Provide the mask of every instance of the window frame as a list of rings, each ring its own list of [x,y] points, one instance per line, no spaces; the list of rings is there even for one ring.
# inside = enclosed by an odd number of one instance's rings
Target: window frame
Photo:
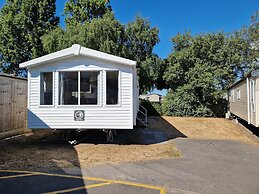
[[[250,103],[251,111],[254,112],[256,111],[256,104],[255,91],[256,87],[255,89],[255,80],[251,79],[250,84]]]
[[[55,73],[52,71],[42,71],[44,72],[40,72],[39,79],[39,107],[54,107],[55,105],[55,98],[54,100],[55,96],[55,90],[54,92],[55,86]],[[51,73],[52,75],[52,104],[50,105],[41,104],[42,92],[42,87],[43,77],[43,73]]]
[[[121,105],[121,71],[117,69],[109,69],[105,70],[104,84],[104,107],[120,107]],[[117,71],[118,73],[118,103],[116,104],[107,104],[107,90],[106,92],[107,86],[107,72],[111,72],[112,71]]]
[[[231,96],[232,100],[231,100],[233,104],[235,101],[235,92],[234,88],[231,92]]]
[[[55,106],[59,108],[66,107],[71,107],[69,108],[76,107],[101,107],[102,105],[102,98],[101,100],[102,92],[102,80],[101,82],[102,76],[102,70],[100,69],[92,69],[90,70],[61,70],[57,71],[57,89],[58,87],[57,96],[57,106]],[[77,72],[78,74],[78,104],[72,105],[59,104],[60,99],[59,96],[59,84],[60,86],[59,76],[61,72]],[[96,87],[98,88],[97,93],[97,104],[86,104],[82,105],[80,104],[81,86],[81,82],[80,84],[81,78],[81,72],[99,72],[98,76],[97,77],[98,80],[97,81],[98,86]]]
[[[241,90],[239,89],[237,89],[237,100],[240,101],[241,99]]]
[[[102,80],[101,82],[102,76],[102,70],[96,70],[92,69],[94,70],[88,70],[78,71],[79,75],[78,73],[78,80],[79,84],[78,82],[79,92],[79,101],[78,105],[81,106],[93,106],[95,107],[102,106],[102,97],[101,99],[102,93]],[[81,99],[81,72],[99,72],[99,73],[97,77],[97,104],[85,104],[81,105],[80,103]],[[90,89],[91,91],[91,88]]]

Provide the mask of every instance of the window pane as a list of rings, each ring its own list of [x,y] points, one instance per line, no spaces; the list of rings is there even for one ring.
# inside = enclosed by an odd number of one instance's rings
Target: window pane
[[[41,79],[41,93],[40,104],[43,105],[52,105],[53,103],[53,79],[52,72],[46,72],[41,74],[42,78]]]
[[[111,105],[118,104],[118,76],[119,72],[117,71],[107,71],[106,74],[106,103],[107,105]]]
[[[81,73],[80,76],[80,90],[81,88],[80,95],[80,103],[81,105],[92,104],[98,104],[98,78],[99,72],[93,72],[90,71],[86,72],[79,72]]]
[[[59,75],[59,104],[62,105],[78,105],[78,72],[60,72]]]
[[[236,91],[232,90],[232,101],[233,103],[235,99],[234,92]]]
[[[241,96],[241,91],[239,90],[237,90],[237,99],[240,100]]]
[[[255,111],[255,84],[254,80],[251,80],[250,85],[251,89],[250,87],[250,91],[251,95],[250,93],[251,97],[250,96],[251,99],[251,109],[254,113]]]

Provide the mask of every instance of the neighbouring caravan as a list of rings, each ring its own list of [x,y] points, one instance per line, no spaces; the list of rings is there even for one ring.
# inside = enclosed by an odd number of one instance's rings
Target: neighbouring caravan
[[[249,75],[239,81],[230,87],[228,91],[229,104],[229,108],[230,114],[234,115],[244,120],[249,124],[251,124],[257,127],[259,127],[259,108],[258,104],[259,100],[259,70],[255,70],[257,71],[252,71]]]
[[[139,89],[136,71],[136,62],[131,60],[108,54],[83,47],[77,44],[69,48],[37,58],[20,64],[20,68],[28,68],[28,128],[35,129],[47,128],[56,129],[102,129],[106,130],[115,129],[132,129],[136,122],[139,109]]]

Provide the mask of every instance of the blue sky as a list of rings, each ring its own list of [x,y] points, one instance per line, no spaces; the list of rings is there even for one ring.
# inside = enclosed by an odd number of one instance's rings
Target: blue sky
[[[155,51],[161,58],[166,58],[171,51],[172,47],[170,39],[171,37],[176,35],[178,32],[182,33],[189,29],[193,35],[194,34],[212,32],[217,32],[221,31],[230,32],[235,29],[239,29],[244,25],[250,25],[250,17],[254,14],[256,10],[259,10],[259,0],[177,0],[162,0],[158,1],[144,0],[111,0],[111,4],[115,13],[115,15],[121,22],[126,23],[134,18],[138,14],[149,19],[152,25],[158,27],[160,31],[159,35],[160,39],[160,43],[156,46]]]
[[[172,44],[170,40],[171,37],[176,35],[178,32],[182,33],[188,30],[193,34],[224,31],[226,32],[230,32],[236,29],[240,29],[242,26],[250,24],[250,17],[254,14],[256,10],[259,10],[259,0],[176,0],[122,0],[111,0],[111,4],[116,17],[120,21],[125,24],[126,22],[134,20],[137,14],[150,20],[152,26],[158,27],[160,30],[159,36],[160,42],[155,48],[154,52],[161,58],[166,58],[172,49]],[[64,26],[63,18],[61,14],[63,10],[66,0],[57,0],[57,13],[61,18],[61,25]],[[0,0],[1,8],[5,1]]]
[[[221,31],[230,32],[236,29],[240,29],[242,26],[250,24],[250,17],[254,14],[256,10],[259,10],[259,0],[155,0],[111,0],[111,4],[116,17],[120,21],[125,24],[126,23],[133,20],[138,15],[149,19],[152,26],[160,28],[159,39],[160,37],[160,42],[155,48],[154,52],[161,58],[166,58],[172,49],[171,37],[176,35],[178,32],[183,33],[186,31],[190,30],[193,35],[198,33],[217,32]],[[66,0],[57,0],[57,13],[62,13]]]

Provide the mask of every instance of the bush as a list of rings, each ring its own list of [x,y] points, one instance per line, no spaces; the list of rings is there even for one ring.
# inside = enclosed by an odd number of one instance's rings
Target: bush
[[[197,97],[195,93],[187,92],[189,91],[179,90],[173,91],[175,92],[169,91],[167,94],[164,101],[162,101],[161,110],[162,114],[168,116],[180,116],[201,117],[224,117],[225,111],[226,113],[227,101],[224,99],[220,98],[214,101],[200,102],[199,98]]]
[[[149,116],[157,116],[161,115],[161,107],[160,103],[151,103],[150,101],[141,99],[140,102],[141,105],[147,109],[148,115]]]

